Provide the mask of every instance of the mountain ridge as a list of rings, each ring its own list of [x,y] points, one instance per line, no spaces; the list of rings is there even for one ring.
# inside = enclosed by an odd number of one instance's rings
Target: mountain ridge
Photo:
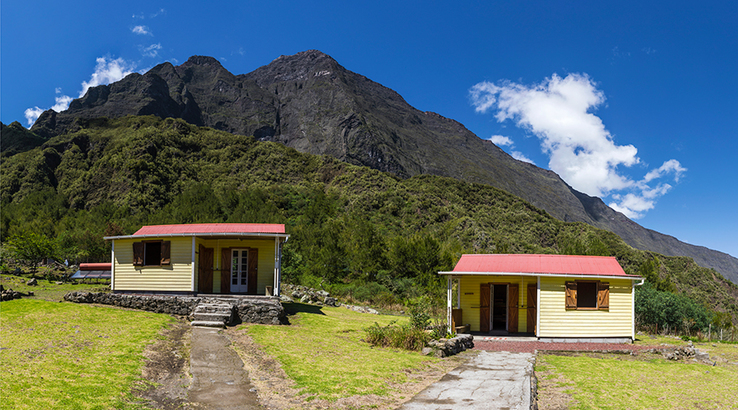
[[[447,176],[466,181],[487,184],[518,196],[563,221],[577,221],[614,232],[633,247],[672,256],[689,256],[702,266],[715,269],[733,282],[738,284],[738,259],[721,252],[682,242],[671,236],[647,229],[608,207],[601,199],[576,191],[552,171],[516,160],[492,143],[481,139],[458,122],[435,113],[421,111],[409,105],[400,94],[344,67],[331,57],[317,50],[311,50],[288,56],[281,56],[266,65],[246,74],[233,75],[212,57],[194,56],[178,67],[165,62],[142,74],[131,74],[119,82],[91,88],[85,96],[72,102],[67,111],[56,113],[50,110],[43,113],[31,130],[44,138],[75,130],[76,118],[117,117],[128,115],[150,115],[181,118],[190,123],[242,135],[251,135],[260,140],[278,142],[303,152],[332,156],[342,161],[393,173],[403,178],[421,174]]]

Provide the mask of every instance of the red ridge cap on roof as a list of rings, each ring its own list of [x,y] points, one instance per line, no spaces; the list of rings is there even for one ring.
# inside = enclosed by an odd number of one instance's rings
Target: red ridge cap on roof
[[[566,255],[519,254],[464,254],[454,268],[453,272],[506,273],[556,274],[597,275],[632,277],[632,275],[627,275],[614,257]]]
[[[132,235],[162,235],[191,234],[214,234],[227,233],[231,234],[246,233],[260,233],[281,234],[285,234],[285,224],[239,223],[214,223],[210,224],[181,224],[144,226]]]

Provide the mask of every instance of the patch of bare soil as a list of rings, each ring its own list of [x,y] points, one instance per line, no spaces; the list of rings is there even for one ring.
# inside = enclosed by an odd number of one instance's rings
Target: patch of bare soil
[[[179,318],[173,325],[163,331],[159,340],[148,346],[144,353],[146,364],[143,370],[142,376],[144,380],[135,387],[133,393],[136,397],[145,401],[147,405],[153,408],[168,410],[192,408],[187,399],[188,390],[191,380],[189,375],[190,325],[186,320]]]
[[[308,409],[312,410],[325,409],[354,409],[369,408],[382,410],[394,409],[417,394],[429,385],[437,381],[450,370],[458,366],[464,359],[464,354],[444,359],[421,370],[406,370],[408,382],[402,383],[388,383],[391,392],[387,396],[369,395],[353,396],[332,401],[322,400],[314,400],[311,395],[302,394],[294,387],[294,383],[285,373],[278,362],[268,354],[242,329],[228,328],[226,332],[237,352],[244,363],[244,368],[248,371],[251,382],[257,390],[260,404],[269,409],[279,410],[298,409]],[[476,354],[473,352],[464,352],[468,354]]]

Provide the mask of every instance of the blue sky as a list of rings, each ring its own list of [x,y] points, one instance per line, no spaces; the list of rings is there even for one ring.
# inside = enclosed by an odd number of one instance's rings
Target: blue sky
[[[738,1],[615,1],[594,2],[508,1],[464,2],[393,1],[353,2],[340,1],[258,2],[130,1],[126,2],[5,0],[1,3],[0,116],[3,123],[18,121],[27,126],[41,109],[62,109],[89,86],[110,82],[131,71],[143,71],[167,60],[177,65],[196,54],[216,57],[233,74],[248,73],[280,56],[318,48],[348,68],[399,92],[412,106],[456,119],[483,139],[493,138],[508,153],[559,173],[573,187],[601,198],[645,226],[687,242],[738,255],[738,53]]]

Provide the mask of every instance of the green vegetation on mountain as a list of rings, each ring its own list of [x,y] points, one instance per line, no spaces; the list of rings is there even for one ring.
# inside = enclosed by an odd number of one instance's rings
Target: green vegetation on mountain
[[[54,239],[57,257],[81,261],[108,261],[110,253],[101,236],[132,233],[145,224],[216,222],[242,222],[285,223],[291,237],[284,249],[284,276],[289,280],[316,286],[320,283],[339,289],[363,284],[375,290],[366,299],[381,299],[386,303],[416,296],[427,291],[440,295],[443,285],[436,271],[451,269],[462,253],[543,253],[615,255],[627,273],[644,275],[656,290],[681,293],[702,305],[738,316],[738,288],[715,271],[698,266],[691,258],[662,256],[632,248],[613,233],[581,223],[564,223],[521,199],[493,187],[437,176],[421,175],[405,179],[365,167],[351,165],[326,156],[304,154],[282,145],[188,124],[182,120],[141,116],[116,119],[78,120],[78,131],[54,137],[39,147],[5,158],[1,166],[0,188],[2,241],[33,233]]]
[[[331,57],[317,50],[309,50],[281,57],[249,73],[234,76],[213,57],[193,56],[177,67],[168,62],[153,67],[144,74],[133,73],[114,83],[90,88],[84,96],[71,102],[68,109],[58,113],[51,109],[41,114],[30,131],[43,139],[83,129],[86,120],[102,117],[119,118],[131,115],[153,115],[163,118],[180,118],[191,124],[280,143],[306,153],[330,156],[350,164],[366,166],[405,178],[423,174],[451,177],[462,181],[486,184],[522,198],[556,218],[568,222],[583,222],[595,227],[611,231],[635,248],[672,256],[690,256],[701,266],[714,269],[738,285],[738,259],[724,253],[684,243],[673,237],[646,229],[608,206],[600,199],[574,190],[554,172],[514,159],[490,141],[483,140],[459,123],[441,115],[412,107],[396,92],[342,66]]]

